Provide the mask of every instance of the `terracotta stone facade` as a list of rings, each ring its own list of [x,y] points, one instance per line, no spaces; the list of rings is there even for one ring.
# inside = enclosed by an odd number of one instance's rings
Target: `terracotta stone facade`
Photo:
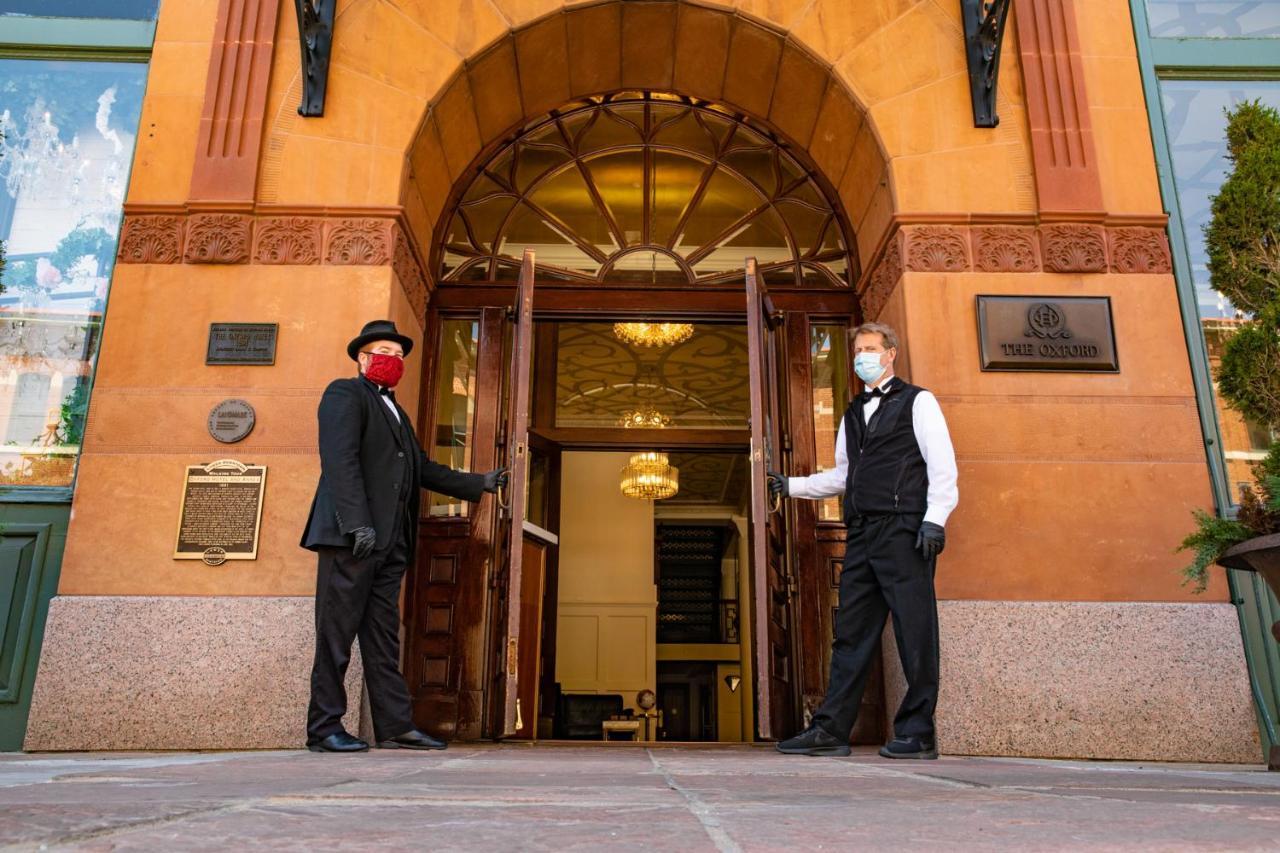
[[[1016,4],[1001,69],[997,129],[973,128],[958,2],[820,0],[565,2],[558,0],[340,1],[325,116],[300,118],[299,49],[292,5],[264,0],[165,0],[161,11],[59,592],[33,708],[32,748],[79,748],[49,720],[69,706],[81,717],[113,713],[110,701],[88,708],[67,668],[104,642],[145,651],[170,605],[129,609],[131,601],[196,596],[227,605],[228,619],[197,619],[204,639],[253,631],[254,607],[313,594],[315,558],[296,546],[318,470],[313,411],[325,383],[352,370],[343,346],[364,319],[387,315],[421,343],[435,284],[432,273],[442,219],[478,164],[524,124],[580,97],[624,89],[671,91],[730,105],[780,133],[820,174],[854,234],[860,313],[897,326],[905,343],[900,372],[936,392],[949,419],[960,466],[961,498],[938,575],[940,597],[957,603],[945,621],[950,669],[966,686],[941,715],[943,746],[981,753],[1239,760],[1254,744],[1243,665],[1207,681],[1214,659],[1241,654],[1226,630],[1221,577],[1199,598],[1179,585],[1177,545],[1193,508],[1212,504],[1127,0],[1045,0]],[[1122,703],[1118,685],[1079,672],[1097,734],[1000,738],[987,715],[1010,695],[998,682],[1012,677],[1029,696],[1052,669],[996,670],[985,638],[1001,627],[1008,602],[1043,602],[1056,617],[1019,622],[1039,646],[1071,653],[1096,644],[1113,611],[1069,602],[1150,603],[1130,631],[1117,633],[1169,681],[1189,674],[1220,691],[1243,728],[1206,753],[1180,741],[1120,754],[1108,744],[1135,734],[1126,717],[1103,712]],[[271,468],[258,559],[212,569],[170,559],[182,466],[227,455],[203,429],[209,407],[225,397],[244,397],[257,408],[258,426],[234,455]],[[1098,295],[1111,297],[1122,372],[1108,375],[982,373],[977,362],[976,294]],[[209,322],[280,322],[278,358],[274,367],[207,368],[203,353]],[[207,747],[197,694],[166,691],[161,677],[151,701],[168,702],[166,730],[121,747]],[[308,650],[306,607],[276,614],[299,622],[235,653],[298,663]],[[1155,740],[1186,711],[1151,679],[1124,684],[1149,698],[1146,732]],[[255,707],[243,721],[278,734],[303,715],[292,694],[277,707]],[[1142,629],[1184,641],[1202,629],[1211,610],[1215,640],[1171,661]],[[430,390],[419,346],[410,360],[401,401],[412,413]],[[111,695],[136,669],[103,669],[100,690]],[[211,144],[230,127],[245,141],[234,156]],[[255,24],[249,34],[228,31],[230,11]],[[1044,15],[1069,22],[1065,29],[1034,25]],[[232,66],[253,70],[248,83],[225,73]],[[992,664],[988,679],[973,673],[973,660]],[[103,612],[117,629],[102,634]]]

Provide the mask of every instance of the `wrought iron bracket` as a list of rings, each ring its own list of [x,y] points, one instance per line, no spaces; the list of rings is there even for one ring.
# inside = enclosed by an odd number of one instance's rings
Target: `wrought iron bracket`
[[[294,0],[299,29],[303,91],[298,113],[303,116],[318,117],[323,116],[329,66],[332,47],[336,0]]]
[[[960,0],[964,27],[972,104],[975,127],[994,128],[1000,123],[996,110],[997,82],[1001,49],[1006,21],[1013,0]]]

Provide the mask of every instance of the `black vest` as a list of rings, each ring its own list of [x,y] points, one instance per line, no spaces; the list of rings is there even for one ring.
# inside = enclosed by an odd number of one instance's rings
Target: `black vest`
[[[848,458],[848,471],[843,503],[843,513],[846,524],[858,516],[900,513],[922,514],[927,506],[928,477],[926,463],[920,451],[913,427],[913,406],[916,397],[923,389],[896,378],[868,422],[864,422],[861,396],[848,406],[844,418],[844,425]]]

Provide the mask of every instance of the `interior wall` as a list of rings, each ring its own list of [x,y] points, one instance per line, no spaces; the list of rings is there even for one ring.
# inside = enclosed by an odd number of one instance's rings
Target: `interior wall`
[[[657,593],[654,581],[654,503],[624,497],[619,490],[619,473],[630,457],[626,452],[564,452],[562,463],[556,677],[564,693],[620,693],[626,706],[635,708],[635,695],[643,689],[656,690],[656,625]]]

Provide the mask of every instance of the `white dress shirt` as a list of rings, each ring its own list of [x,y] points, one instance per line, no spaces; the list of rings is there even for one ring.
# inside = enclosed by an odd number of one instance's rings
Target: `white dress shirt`
[[[390,410],[398,423],[400,420],[399,412],[395,403],[389,396],[385,395],[379,394],[380,398]]]
[[[912,406],[913,430],[927,469],[928,485],[926,509],[923,520],[943,526],[958,502],[957,471],[954,453],[945,419],[935,396],[923,389],[916,397]],[[848,459],[844,420],[842,416],[836,440],[836,463],[834,468],[805,477],[788,477],[788,492],[791,497],[818,499],[839,495],[844,492],[847,479]],[[880,396],[874,396],[863,405],[864,423],[869,420],[880,404]],[[876,386],[885,390],[897,379],[891,375]]]

